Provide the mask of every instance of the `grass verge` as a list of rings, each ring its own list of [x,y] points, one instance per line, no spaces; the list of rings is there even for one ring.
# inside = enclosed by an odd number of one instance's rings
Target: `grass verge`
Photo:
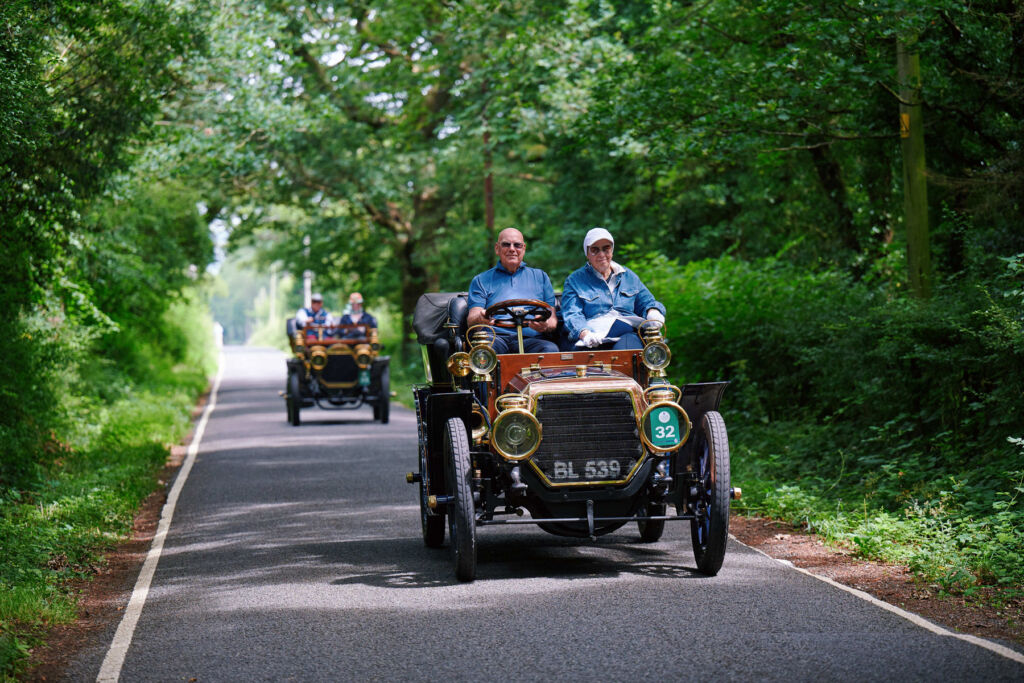
[[[146,372],[126,374],[123,364],[99,357],[85,358],[73,395],[65,398],[69,426],[62,438],[55,433],[47,442],[48,453],[38,455],[35,475],[17,485],[0,488],[0,671],[0,681],[13,680],[28,667],[32,648],[41,644],[49,627],[74,621],[77,616],[77,596],[70,587],[73,580],[92,578],[104,562],[104,553],[129,536],[135,513],[145,498],[159,486],[158,475],[166,461],[169,447],[181,441],[188,432],[196,398],[205,388],[214,363],[208,337],[198,332],[192,348],[201,350],[176,363],[159,348],[139,342],[133,363],[146,358]]]

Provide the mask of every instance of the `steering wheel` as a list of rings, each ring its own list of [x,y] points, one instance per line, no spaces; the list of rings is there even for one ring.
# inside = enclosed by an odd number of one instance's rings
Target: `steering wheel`
[[[545,322],[554,314],[554,308],[545,302],[531,299],[517,299],[498,302],[485,309],[485,317],[492,319],[497,315],[508,315],[510,319],[494,319],[494,326],[504,328],[517,328],[534,321]]]

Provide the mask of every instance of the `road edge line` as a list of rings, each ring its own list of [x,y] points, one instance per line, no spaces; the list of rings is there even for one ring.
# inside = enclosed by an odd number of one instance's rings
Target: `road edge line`
[[[959,633],[938,625],[912,612],[908,611],[879,599],[864,591],[840,583],[828,577],[815,574],[788,561],[772,557],[759,549],[744,543],[731,534],[730,539],[775,562],[849,593],[876,606],[895,614],[937,635],[956,638],[991,651],[1003,657],[1019,663],[1024,664],[1024,655],[1011,648],[974,635]]]
[[[218,357],[218,368],[207,404],[196,428],[195,434],[189,446],[185,460],[176,478],[161,512],[161,517],[149,551],[135,585],[129,602],[96,678],[97,683],[109,683],[118,681],[138,621],[162,552],[164,541],[170,526],[179,496],[196,458],[209,417],[214,408],[224,369],[224,355]]]

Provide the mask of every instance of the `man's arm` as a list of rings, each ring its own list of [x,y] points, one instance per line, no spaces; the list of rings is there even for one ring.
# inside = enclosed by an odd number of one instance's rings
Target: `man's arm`
[[[553,314],[545,321],[534,320],[528,323],[529,327],[540,333],[551,332],[557,327],[557,316]]]
[[[494,322],[492,318],[487,318],[485,314],[485,309],[481,307],[473,307],[469,309],[467,317],[467,325],[470,327],[481,324],[489,325],[493,326]]]

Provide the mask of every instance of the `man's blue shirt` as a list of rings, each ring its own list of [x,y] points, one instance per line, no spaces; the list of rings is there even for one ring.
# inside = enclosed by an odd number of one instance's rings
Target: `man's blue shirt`
[[[564,283],[561,305],[563,319],[570,339],[575,340],[586,326],[589,319],[598,317],[612,310],[621,315],[645,318],[648,310],[654,308],[664,315],[667,309],[655,298],[632,270],[625,268],[614,277],[611,287],[589,263],[571,274]]]
[[[307,316],[307,324],[313,324],[322,325],[327,323],[329,316],[328,311],[322,307],[319,312],[315,312],[309,307],[305,307],[299,310],[304,310]]]
[[[542,270],[530,267],[523,262],[514,273],[509,272],[499,261],[494,267],[475,276],[470,284],[467,302],[470,309],[476,307],[485,308],[502,301],[516,299],[532,299],[544,301],[554,307],[555,303],[554,291],[548,275]],[[537,336],[537,332],[531,328],[523,326],[523,336]],[[498,328],[496,331],[502,334],[515,334],[515,330]]]

